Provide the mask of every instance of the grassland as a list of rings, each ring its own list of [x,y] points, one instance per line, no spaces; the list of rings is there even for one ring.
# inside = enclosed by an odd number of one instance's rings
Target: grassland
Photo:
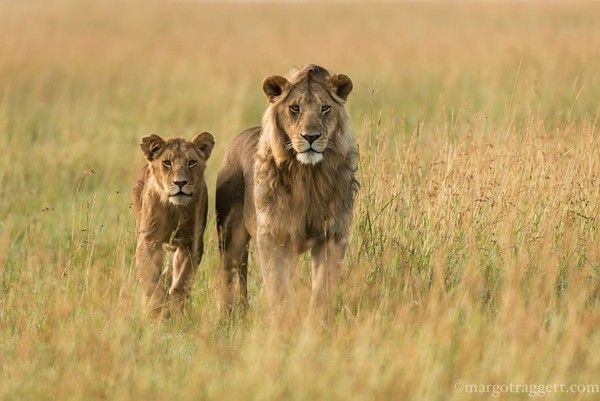
[[[1,2],[0,13],[0,400],[474,400],[494,398],[491,393],[453,392],[458,382],[478,384],[600,384],[600,68],[600,6],[592,4],[479,4],[475,3],[377,4],[203,4],[191,2],[115,3],[67,3]],[[270,331],[254,254],[250,271],[251,309],[247,315],[220,320],[214,294],[217,254],[213,212],[206,236],[207,251],[196,280],[190,313],[184,318],[153,325],[142,319],[133,263],[135,225],[129,206],[129,191],[143,159],[136,142],[147,132],[190,137],[201,130],[211,130],[218,141],[206,175],[211,189],[225,148],[236,133],[258,123],[266,102],[259,86],[263,77],[306,63],[317,63],[352,76],[356,87],[348,103],[361,153],[359,195],[351,244],[331,329],[318,336],[305,332],[300,321],[291,333]],[[299,304],[306,304],[310,282],[308,260],[304,259],[296,279]],[[598,393],[550,393],[543,400],[597,399]],[[532,393],[504,393],[499,399],[531,399]]]

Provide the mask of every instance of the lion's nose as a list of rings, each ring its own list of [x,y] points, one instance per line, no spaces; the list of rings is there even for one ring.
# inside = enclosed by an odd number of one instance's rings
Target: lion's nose
[[[317,132],[311,131],[313,132],[308,132],[306,133],[301,135],[303,138],[311,144],[321,136],[322,135],[318,132]]]
[[[189,182],[186,180],[182,180],[184,181],[173,181],[173,183],[179,187],[180,188],[181,188],[187,184]]]

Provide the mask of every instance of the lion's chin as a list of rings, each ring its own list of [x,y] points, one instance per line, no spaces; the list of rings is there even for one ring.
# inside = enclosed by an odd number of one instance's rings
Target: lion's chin
[[[190,203],[191,199],[192,199],[191,196],[181,195],[177,195],[179,196],[170,196],[168,199],[171,204],[179,206],[184,206]]]
[[[296,157],[299,162],[303,164],[314,165],[318,163],[323,159],[323,155],[321,153],[313,151],[305,151],[307,152],[298,153]]]

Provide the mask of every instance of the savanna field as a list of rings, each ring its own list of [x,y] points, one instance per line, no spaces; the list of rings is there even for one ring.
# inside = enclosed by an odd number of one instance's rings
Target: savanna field
[[[68,3],[0,2],[0,368],[0,400],[472,400],[495,399],[595,400],[600,393],[600,5],[588,3],[255,3],[137,2]],[[225,148],[239,131],[258,124],[267,102],[260,86],[263,78],[311,62],[348,75],[355,81],[348,105],[360,151],[360,189],[354,214],[353,234],[330,327],[322,332],[310,332],[299,319],[289,331],[272,330],[255,251],[251,250],[249,274],[250,310],[224,319],[219,313],[215,289],[218,254],[214,214],[214,184]],[[207,129],[217,138],[206,175],[211,205],[204,258],[195,280],[188,314],[182,318],[153,323],[143,317],[134,261],[136,226],[130,205],[130,191],[144,159],[137,143],[147,133],[190,138]],[[307,255],[295,273],[297,304],[306,309],[310,292],[310,269]],[[486,385],[565,384],[565,391],[491,391]]]

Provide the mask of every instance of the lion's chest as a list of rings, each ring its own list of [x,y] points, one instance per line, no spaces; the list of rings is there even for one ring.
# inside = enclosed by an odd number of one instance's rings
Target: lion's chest
[[[262,174],[259,170],[255,176],[254,198],[256,210],[257,228],[272,235],[283,243],[292,243],[301,251],[309,248],[312,243],[328,237],[339,237],[345,235],[349,224],[352,206],[354,177],[352,171],[346,171],[342,168],[330,174],[324,174],[318,171],[305,171],[295,174],[284,171],[272,170]]]
[[[156,221],[155,231],[161,235],[160,241],[168,248],[175,248],[181,246],[190,246],[194,241],[194,234],[198,231],[200,222],[197,218],[197,214],[194,207],[184,207],[177,209],[169,207],[165,213],[162,219]]]

